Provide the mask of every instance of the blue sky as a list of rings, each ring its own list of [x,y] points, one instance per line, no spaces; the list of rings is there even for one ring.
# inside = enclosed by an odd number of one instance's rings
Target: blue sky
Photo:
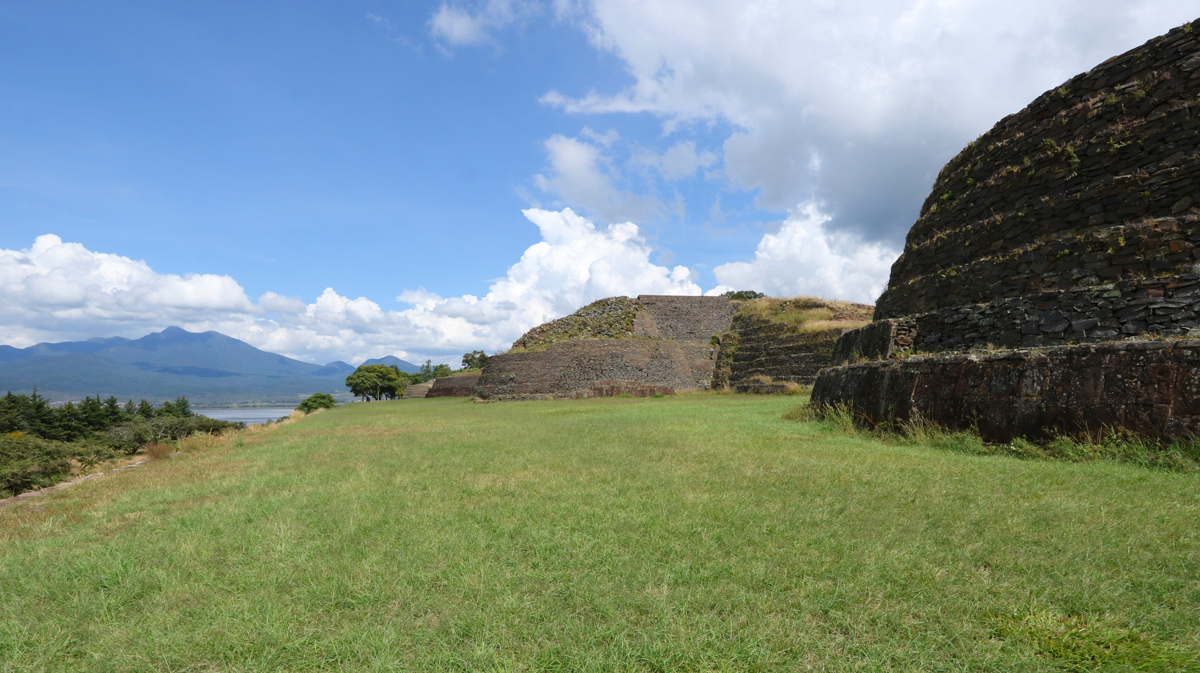
[[[528,328],[608,294],[716,292],[729,287],[872,301],[937,171],[964,144],[1057,83],[1200,14],[1200,2],[890,1],[814,2],[487,0],[479,2],[0,3],[0,173],[0,342],[21,346],[39,341],[142,334],[173,324],[220,331],[305,360],[356,360],[386,354],[454,363],[465,349],[500,350]]]

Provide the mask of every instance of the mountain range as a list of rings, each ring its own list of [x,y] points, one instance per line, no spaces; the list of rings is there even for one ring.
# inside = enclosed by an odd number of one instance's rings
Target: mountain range
[[[216,332],[193,333],[174,326],[138,339],[96,338],[78,342],[42,343],[22,349],[0,344],[0,391],[29,394],[36,386],[39,393],[53,400],[76,400],[88,395],[115,396],[120,400],[145,398],[154,401],[185,395],[197,406],[294,404],[313,393],[326,392],[345,400],[351,399],[344,378],[356,368],[339,360],[322,366],[263,351],[239,340]],[[395,365],[405,372],[415,372],[420,368],[392,355],[363,363]]]

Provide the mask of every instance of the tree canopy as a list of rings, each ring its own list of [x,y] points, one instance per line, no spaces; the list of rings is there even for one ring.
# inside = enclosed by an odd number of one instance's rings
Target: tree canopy
[[[463,355],[462,360],[463,369],[482,369],[486,364],[488,357],[484,351],[480,350],[476,350]]]
[[[731,291],[724,292],[721,296],[731,300],[750,300],[762,298],[767,296],[766,294],[751,290]]]
[[[395,367],[378,364],[360,366],[346,378],[346,384],[354,396],[360,397],[365,401],[389,399],[394,399],[404,393],[409,382],[409,377]]]
[[[311,413],[321,408],[333,408],[337,406],[337,402],[331,394],[325,393],[316,393],[305,399],[298,405],[297,409],[306,413]]]

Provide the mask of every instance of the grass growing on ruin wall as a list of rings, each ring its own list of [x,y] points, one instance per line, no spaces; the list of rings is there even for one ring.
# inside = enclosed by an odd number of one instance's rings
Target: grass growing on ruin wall
[[[1071,463],[970,455],[843,430],[836,419],[793,421],[780,418],[796,398],[697,394],[676,397],[476,405],[453,398],[351,404],[272,429],[254,432],[0,509],[0,670],[579,671],[921,670],[926,671],[1197,670],[1200,644],[1200,474],[1150,470],[1115,462]]]
[[[926,446],[979,456],[1006,456],[1018,458],[1077,462],[1116,461],[1151,468],[1188,472],[1200,472],[1200,437],[1183,438],[1164,443],[1115,428],[1108,428],[1093,436],[1065,435],[1038,442],[1017,438],[1008,443],[984,443],[977,431],[948,429],[919,419],[893,424],[885,422],[873,427],[856,420],[849,407],[839,406],[821,409],[804,402],[785,412],[783,418],[796,421],[821,421],[830,424],[841,432],[875,437],[883,441],[918,446]]]
[[[847,302],[826,300],[814,297],[801,296],[783,299],[767,297],[740,302],[737,315],[743,317],[759,318],[771,322],[788,324],[790,332],[805,333],[836,329],[852,329],[864,326],[871,321],[874,310],[872,306]]]
[[[519,338],[508,352],[513,353],[541,350],[556,342],[580,339],[613,338],[635,338],[634,324],[639,304],[634,300],[623,295],[599,300],[588,305],[568,316],[542,324],[530,330]]]

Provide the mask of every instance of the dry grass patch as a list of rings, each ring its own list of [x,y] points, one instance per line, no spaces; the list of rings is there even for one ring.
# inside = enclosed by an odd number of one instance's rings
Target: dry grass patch
[[[175,453],[175,447],[169,443],[159,442],[154,442],[143,447],[142,452],[145,456],[151,460],[159,460],[164,459]]]
[[[788,298],[762,298],[741,302],[738,311],[738,315],[755,317],[772,322],[787,324],[792,332],[803,333],[837,329],[850,329],[860,327],[871,322],[874,310],[873,306],[848,302],[827,300],[815,297],[799,296]]]

